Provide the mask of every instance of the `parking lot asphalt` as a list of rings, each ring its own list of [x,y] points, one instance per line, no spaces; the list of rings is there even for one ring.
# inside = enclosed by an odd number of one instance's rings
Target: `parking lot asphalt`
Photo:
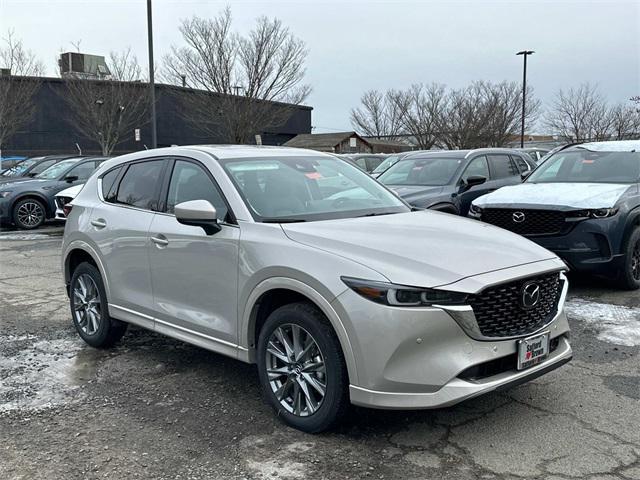
[[[346,423],[330,433],[312,436],[283,426],[261,399],[256,368],[141,329],[131,328],[115,349],[98,351],[84,344],[74,332],[61,278],[59,261],[62,227],[54,224],[36,232],[0,231],[0,479],[46,478],[271,479],[346,479],[351,478],[432,479],[640,479],[640,293],[614,291],[603,281],[573,278],[567,306],[575,355],[570,364],[534,381],[505,392],[493,393],[446,409],[411,412],[354,409]]]

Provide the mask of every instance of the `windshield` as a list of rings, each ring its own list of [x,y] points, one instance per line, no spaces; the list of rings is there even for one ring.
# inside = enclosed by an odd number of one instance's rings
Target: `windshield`
[[[377,183],[373,178],[347,162],[335,158],[313,157],[298,157],[239,159],[220,160],[222,165],[236,186],[248,207],[253,213],[256,220],[265,222],[308,221],[405,212],[411,211],[400,199]]]
[[[579,148],[569,151],[562,150],[550,157],[535,170],[527,180],[527,183],[557,183],[561,182],[580,183],[636,183],[640,175],[640,152],[597,152]]]
[[[383,162],[374,169],[372,173],[381,173],[385,171],[393,165],[398,161],[400,156],[398,155],[393,155],[386,158]]]
[[[79,159],[68,159],[60,162],[56,164],[51,166],[36,176],[36,178],[47,179],[56,179],[71,166],[78,162]]]
[[[424,157],[422,158],[407,159],[398,162],[383,173],[378,179],[382,183],[388,185],[407,185],[438,186],[447,185],[451,183],[456,172],[463,162],[463,158],[451,157]]]
[[[33,159],[28,159],[21,161],[10,168],[2,172],[2,176],[6,176],[11,177],[21,176],[28,168],[35,164],[39,160],[36,158],[31,158]]]

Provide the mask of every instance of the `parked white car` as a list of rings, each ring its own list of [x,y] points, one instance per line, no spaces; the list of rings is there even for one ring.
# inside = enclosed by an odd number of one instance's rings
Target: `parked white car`
[[[77,195],[81,190],[85,184],[75,185],[60,192],[55,195],[55,206],[56,204],[55,219],[58,220],[65,220],[68,214],[71,209],[70,203]]]

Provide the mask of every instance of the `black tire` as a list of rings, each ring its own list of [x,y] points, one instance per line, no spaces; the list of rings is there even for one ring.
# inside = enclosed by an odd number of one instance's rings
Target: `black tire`
[[[348,374],[340,344],[332,327],[324,315],[314,306],[308,303],[294,303],[280,307],[270,314],[259,334],[257,353],[259,376],[265,398],[275,411],[276,415],[288,425],[308,433],[317,433],[328,429],[340,421],[349,408],[348,389]],[[313,413],[303,416],[293,413],[283,406],[274,393],[267,371],[267,347],[271,338],[279,327],[290,328],[292,325],[302,328],[305,334],[309,334],[315,342],[324,361],[324,372],[322,376],[325,386],[325,393],[317,409]],[[303,398],[308,411],[309,401]],[[283,375],[288,380],[293,374]],[[292,383],[295,388],[295,378]]]
[[[619,278],[619,284],[621,288],[632,290],[640,288],[640,227],[636,226],[631,232],[626,241],[623,251],[624,252],[623,263]]]
[[[82,262],[73,272],[69,290],[70,306],[73,323],[80,337],[88,344],[97,348],[107,348],[120,340],[126,331],[128,324],[112,318],[109,315],[107,299],[102,278],[97,268],[90,263]],[[75,294],[76,289],[82,290],[81,285],[89,286],[89,279],[93,281],[91,288],[96,287],[98,298],[93,305],[91,314],[87,311],[79,296]],[[89,315],[99,312],[99,320],[95,323],[90,321]],[[84,322],[81,320],[84,312]],[[97,324],[97,328],[91,328]]]
[[[15,226],[24,230],[32,230],[40,227],[45,222],[47,214],[45,206],[40,200],[32,198],[28,198],[17,201],[13,208],[12,215]]]

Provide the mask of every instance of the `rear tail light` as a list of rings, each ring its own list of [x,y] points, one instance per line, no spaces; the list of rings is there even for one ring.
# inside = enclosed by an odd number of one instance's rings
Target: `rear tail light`
[[[72,204],[68,203],[64,205],[63,205],[62,209],[65,217],[68,217],[72,209]]]

